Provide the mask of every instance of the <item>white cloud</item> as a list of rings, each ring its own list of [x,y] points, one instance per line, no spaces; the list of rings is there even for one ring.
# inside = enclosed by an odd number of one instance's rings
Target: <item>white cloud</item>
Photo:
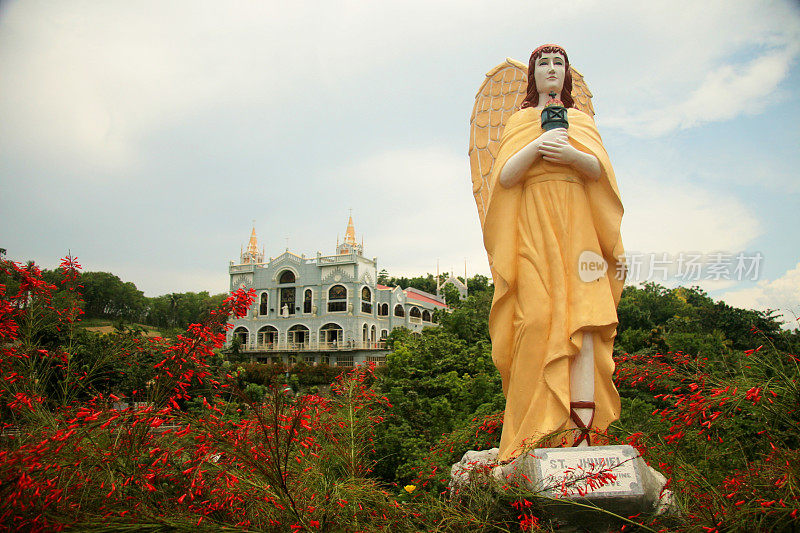
[[[772,280],[760,280],[752,287],[729,292],[722,296],[722,300],[731,305],[742,308],[761,310],[773,309],[781,313],[785,322],[784,327],[793,329],[798,327],[797,317],[800,316],[800,262],[795,267],[787,271],[779,278]]]
[[[673,255],[683,252],[699,252],[705,254],[721,251],[734,253],[744,251],[749,243],[761,234],[761,224],[751,208],[731,194],[721,194],[681,180],[670,180],[650,177],[643,173],[628,172],[625,183],[621,187],[625,211],[622,227],[623,242],[627,251],[649,253],[667,253]]]
[[[695,88],[686,87],[691,91],[685,99],[672,104],[647,110],[636,115],[611,117],[606,121],[608,125],[621,128],[632,134],[659,136],[675,130],[694,127],[710,122],[729,120],[741,114],[753,114],[763,112],[764,107],[776,101],[776,88],[786,77],[790,64],[796,56],[798,47],[792,46],[779,51],[762,55],[743,65],[724,64],[709,72],[701,84]]]
[[[617,24],[627,30],[615,37],[603,51],[607,57],[606,62],[596,57],[587,78],[596,96],[601,124],[620,128],[632,135],[657,136],[711,122],[729,120],[744,113],[759,112],[782,98],[780,88],[800,50],[800,21],[796,7],[788,2],[678,2],[667,5],[660,2],[648,2],[618,13]]]
[[[687,285],[698,286],[708,292],[721,290],[737,285],[734,272],[738,255],[742,254],[747,266],[753,253],[748,248],[762,232],[762,224],[752,208],[731,194],[722,194],[682,179],[667,179],[656,170],[650,168],[649,172],[626,172],[626,181],[621,186],[625,211],[622,226],[622,235],[629,266],[628,283],[651,281],[667,286]],[[660,168],[669,167],[669,160],[662,160]],[[715,268],[720,272],[719,279],[715,279]]]
[[[578,65],[586,71],[601,109],[600,120],[632,133],[658,134],[711,121],[729,119],[746,110],[756,96],[759,104],[769,101],[798,51],[799,24],[790,7],[761,2],[742,3],[652,2],[634,5],[610,2],[581,2],[571,15],[554,7],[501,2],[491,8],[478,2],[404,2],[405,4],[348,2],[342,4],[298,3],[289,8],[268,3],[252,3],[225,10],[215,3],[189,2],[115,3],[89,4],[78,10],[75,5],[28,2],[6,4],[0,26],[0,88],[6,104],[0,108],[0,138],[7,144],[40,156],[44,150],[58,162],[89,162],[103,169],[127,170],[139,160],[139,141],[149,132],[210,108],[246,109],[301,106],[319,92],[345,91],[364,75],[363,89],[368,93],[372,76],[393,76],[394,69],[433,60],[450,69],[459,48],[475,53],[475,42],[500,42],[497,62],[514,53],[523,31],[503,14],[515,12],[514,20],[546,16],[568,45],[575,43]],[[475,89],[488,65],[475,72]],[[524,31],[527,49],[536,45]],[[547,29],[538,38],[547,40],[553,32]],[[744,54],[744,63],[731,54]]]
[[[377,255],[380,268],[385,268],[393,275],[414,275],[435,271],[438,258],[441,270],[463,273],[465,258],[469,275],[489,272],[477,212],[471,192],[467,158],[440,148],[430,147],[419,149],[397,149],[369,156],[334,172],[334,181],[356,190],[359,216],[354,216],[358,235],[366,233],[365,244],[367,255]],[[367,228],[359,224],[359,219],[372,221]]]
[[[53,158],[56,163],[89,164],[112,170],[131,170],[137,161],[140,141],[155,129],[167,128],[191,116],[217,107],[235,111],[247,106],[272,107],[276,101],[291,106],[299,87],[311,87],[316,75],[313,59],[317,41],[297,39],[292,34],[302,21],[304,9],[284,13],[265,4],[251,4],[245,9],[221,9],[219,5],[194,3],[106,3],[75,10],[75,5],[17,3],[6,7],[0,33],[0,71],[14,75],[0,77],[0,90],[4,95],[1,138],[16,149]]]
[[[469,35],[484,30],[481,6],[464,9],[457,3],[406,2],[402,7],[393,4],[300,2],[288,7],[266,2],[241,4],[229,9],[212,2],[109,2],[81,6],[33,1],[6,4],[0,24],[0,91],[4,96],[0,112],[0,140],[17,150],[41,157],[43,151],[58,164],[88,164],[112,171],[131,170],[139,158],[140,141],[155,129],[166,129],[192,116],[215,108],[244,113],[264,112],[268,119],[287,109],[301,110],[321,96],[350,91],[354,85],[369,94],[373,76],[396,77],[395,68],[413,57],[430,57],[437,51],[469,40]],[[343,94],[350,105],[358,105],[352,94]]]

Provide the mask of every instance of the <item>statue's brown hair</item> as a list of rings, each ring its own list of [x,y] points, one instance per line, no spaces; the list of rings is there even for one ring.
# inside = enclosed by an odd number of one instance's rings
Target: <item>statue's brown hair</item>
[[[527,93],[523,102],[520,107],[523,109],[529,107],[536,107],[539,102],[539,95],[533,74],[536,62],[544,53],[559,53],[563,55],[565,63],[565,76],[560,98],[564,106],[568,108],[574,107],[574,101],[571,95],[572,89],[572,76],[569,64],[569,60],[565,50],[558,45],[548,44],[539,47],[533,51],[529,60]]]

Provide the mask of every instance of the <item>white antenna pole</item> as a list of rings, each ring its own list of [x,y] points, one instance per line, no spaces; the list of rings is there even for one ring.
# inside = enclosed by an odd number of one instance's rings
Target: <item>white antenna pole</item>
[[[436,279],[436,295],[439,296],[440,294],[440,284],[439,263],[439,259],[437,258]]]

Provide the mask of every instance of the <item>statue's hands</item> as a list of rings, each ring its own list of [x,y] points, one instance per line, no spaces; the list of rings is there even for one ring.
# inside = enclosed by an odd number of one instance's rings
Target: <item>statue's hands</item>
[[[568,137],[567,128],[556,128],[544,132],[537,138],[537,142],[538,142],[540,146],[545,142],[554,142],[562,139],[567,142]]]
[[[581,152],[575,148],[569,143],[566,128],[557,128],[543,133],[507,161],[500,173],[498,182],[505,188],[511,187],[519,183],[523,178],[527,170],[540,158],[547,161],[571,166],[583,176],[597,180],[600,174],[599,162],[595,156]]]
[[[601,177],[602,170],[599,161],[596,156],[580,151],[569,143],[567,129],[557,128],[544,133],[539,138],[538,155],[546,161],[569,166],[576,170],[582,177],[597,180]]]
[[[544,133],[540,138],[542,139],[539,148],[539,153],[544,160],[555,163],[572,166],[580,159],[581,152],[569,144],[567,130],[563,128],[557,128]],[[544,138],[547,134],[552,134],[548,138]]]

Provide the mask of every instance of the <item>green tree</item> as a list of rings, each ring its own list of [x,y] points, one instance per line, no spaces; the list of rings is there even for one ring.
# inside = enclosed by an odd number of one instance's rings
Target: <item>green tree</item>
[[[107,318],[134,321],[140,320],[144,315],[146,308],[146,301],[142,292],[138,290],[133,282],[124,282],[116,275],[106,272],[85,272],[80,275],[81,292],[85,301],[84,309],[87,317],[92,318]]]
[[[460,307],[461,303],[461,296],[458,290],[452,283],[448,283],[443,287],[442,291],[444,295],[445,301],[449,307],[454,308],[454,309]]]
[[[429,458],[429,450],[442,434],[463,429],[476,417],[502,411],[504,404],[500,377],[492,361],[488,327],[488,316],[491,305],[492,290],[471,294],[459,307],[449,312],[437,311],[436,315],[441,327],[425,329],[421,336],[403,328],[394,329],[388,339],[393,351],[388,357],[385,372],[380,375],[378,386],[395,408],[395,415],[379,428],[376,448],[379,459],[376,471],[385,479],[406,481],[413,477],[414,468],[421,468]]]
[[[488,318],[493,296],[493,290],[470,294],[465,300],[459,301],[458,305],[449,312],[443,311],[437,311],[435,317],[443,329],[468,343],[475,343],[480,341],[489,342]]]
[[[378,273],[377,283],[384,285],[388,285],[390,278],[387,270],[385,268],[380,270],[379,275]]]
[[[183,295],[178,293],[172,293],[167,296],[167,300],[169,304],[169,327],[176,327],[178,320],[179,310],[179,305],[183,299]]]
[[[480,274],[477,274],[472,277],[467,279],[467,282],[466,282],[469,294],[473,294],[479,292],[484,292],[490,290],[490,281],[488,277]]]
[[[406,277],[390,277],[386,279],[386,285],[393,286],[398,286],[404,289],[411,287],[427,292],[431,294],[436,294],[436,280],[433,274],[428,273],[426,276],[418,276],[410,278]]]
[[[629,285],[624,288],[618,310],[619,323],[617,349],[631,353],[646,349],[662,351],[681,351],[698,355],[720,357],[734,350],[744,350],[752,345],[754,332],[759,331],[772,338],[780,335],[780,325],[774,313],[735,308],[722,301],[714,301],[699,287],[681,287],[670,289],[654,283],[646,283],[639,287]]]
[[[413,477],[415,468],[420,468],[427,462],[430,447],[441,435],[463,427],[478,414],[502,410],[503,402],[499,375],[492,362],[489,343],[484,341],[471,344],[455,335],[445,327],[426,329],[420,336],[403,329],[395,329],[389,337],[395,350],[388,356],[385,374],[381,374],[377,385],[393,406],[393,416],[377,428],[376,448],[378,460],[376,471],[383,479],[407,481]]]
[[[208,318],[210,311],[218,307],[228,295],[224,293],[210,295],[206,290],[198,293],[191,292],[181,293],[172,293],[148,299],[148,310],[146,323],[161,328],[185,329],[189,324],[203,322]]]

